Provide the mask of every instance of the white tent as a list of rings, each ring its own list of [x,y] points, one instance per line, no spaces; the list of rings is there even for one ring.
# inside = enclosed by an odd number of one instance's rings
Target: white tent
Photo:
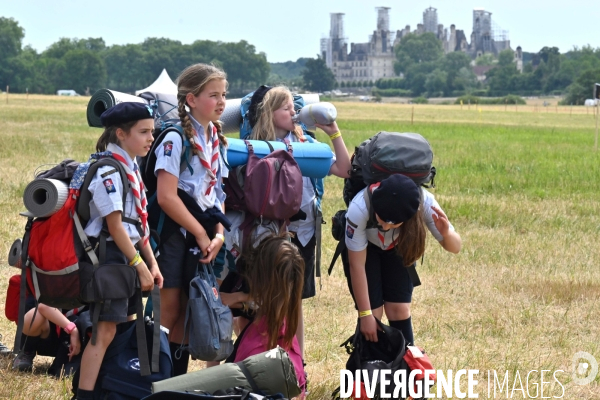
[[[176,84],[172,81],[167,72],[166,69],[163,69],[160,75],[156,80],[156,81],[146,88],[139,90],[135,92],[136,96],[141,93],[148,92],[160,93],[165,94],[170,94],[177,95],[177,88]]]

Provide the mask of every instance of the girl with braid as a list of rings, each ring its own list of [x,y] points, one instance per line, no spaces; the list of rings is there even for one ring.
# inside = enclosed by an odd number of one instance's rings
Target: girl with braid
[[[211,65],[196,64],[188,67],[180,74],[177,81],[178,91],[177,95],[179,116],[185,137],[189,143],[190,158],[186,160],[186,151],[182,136],[175,130],[166,134],[162,142],[155,148],[157,185],[156,197],[158,204],[166,216],[165,226],[175,226],[175,229],[162,230],[157,261],[165,282],[161,292],[161,324],[170,330],[169,337],[175,376],[186,373],[190,354],[186,351],[178,351],[183,339],[185,312],[188,298],[187,291],[198,262],[209,263],[214,260],[224,242],[224,226],[229,228],[228,222],[223,213],[225,196],[222,187],[222,174],[227,171],[222,164],[223,158],[220,154],[226,144],[219,119],[225,108],[227,83],[225,72]],[[152,213],[150,217],[152,227],[153,217]]]

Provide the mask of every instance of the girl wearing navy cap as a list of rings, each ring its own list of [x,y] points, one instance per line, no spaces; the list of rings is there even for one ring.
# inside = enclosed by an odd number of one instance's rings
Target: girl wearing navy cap
[[[413,283],[409,270],[425,252],[426,226],[443,248],[452,253],[459,253],[461,246],[461,237],[454,229],[432,194],[416,185],[411,179],[401,175],[393,175],[381,182],[369,186],[357,194],[350,204],[346,216],[345,240],[347,251],[341,254],[349,288],[359,314],[361,331],[367,340],[377,342],[377,326],[375,318],[380,320],[385,310],[390,326],[400,329],[408,343],[414,343],[410,311]]]
[[[215,259],[224,242],[224,223],[228,223],[223,214],[225,197],[222,187],[222,177],[227,171],[222,163],[223,157],[220,153],[227,143],[222,131],[219,119],[225,108],[227,84],[225,72],[211,65],[195,64],[186,68],[177,79],[178,112],[185,137],[189,142],[192,155],[189,166],[182,169],[181,156],[184,151],[182,138],[177,131],[169,132],[155,150],[156,160],[155,173],[157,177],[157,201],[167,217],[180,227],[166,237],[162,232],[158,264],[165,278],[161,296],[161,324],[170,330],[169,337],[175,376],[187,373],[189,355],[188,351],[177,351],[182,344],[187,301],[186,291],[195,271],[190,271],[198,262],[209,263]],[[203,215],[210,215],[211,223],[202,225],[182,200],[180,193],[196,208],[200,208]],[[192,250],[196,257],[188,256]]]
[[[148,227],[145,192],[136,161],[137,156],[143,157],[147,154],[153,141],[154,122],[151,109],[143,103],[120,103],[104,112],[100,117],[105,130],[98,140],[96,151],[101,152],[109,152],[112,157],[119,161],[127,173],[130,182],[122,182],[120,175],[112,166],[102,167],[98,169],[88,188],[92,195],[90,206],[90,219],[84,230],[93,243],[100,235],[104,219],[111,237],[107,238],[106,263],[127,264],[136,268],[143,292],[151,290],[156,282],[161,288],[163,279],[149,244],[149,231]],[[115,335],[117,323],[128,321],[128,316],[135,314],[135,305],[133,299],[112,300],[108,311],[105,306],[100,312],[96,344],[89,343],[82,354],[80,377],[77,394],[77,399],[92,399],[95,385],[105,352]],[[123,187],[127,183],[131,187],[123,204],[122,195]],[[141,221],[141,233],[133,221]],[[95,303],[89,306],[92,313]]]

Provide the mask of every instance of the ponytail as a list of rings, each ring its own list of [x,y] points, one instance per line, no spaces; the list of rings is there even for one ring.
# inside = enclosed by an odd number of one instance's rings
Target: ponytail
[[[405,222],[398,228],[399,232],[399,238],[396,247],[397,254],[402,257],[404,265],[407,267],[416,262],[425,252],[426,231],[423,213],[423,206],[421,203],[417,212],[412,218]]]

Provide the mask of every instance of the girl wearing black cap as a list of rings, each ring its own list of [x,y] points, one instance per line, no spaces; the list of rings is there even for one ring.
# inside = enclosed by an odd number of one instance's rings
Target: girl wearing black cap
[[[274,87],[262,86],[253,95],[249,111],[250,124],[252,128],[251,139],[260,140],[299,142],[307,141],[302,128],[291,119],[296,115],[293,96],[288,88],[280,86]],[[317,200],[314,185],[310,178],[304,177],[301,209],[306,215],[306,219],[293,222],[289,225],[288,230],[295,233],[291,241],[299,248],[305,262],[304,288],[302,298],[306,299],[315,296],[315,251],[316,247],[315,226],[317,207]],[[332,161],[329,173],[342,178],[347,178],[351,167],[349,155],[336,122],[327,125],[315,124],[318,128],[322,129],[329,137],[333,145],[335,156]],[[304,348],[303,318],[301,314],[297,332],[297,336],[303,354]]]
[[[90,206],[90,219],[84,230],[90,239],[99,238],[104,220],[110,234],[106,244],[106,263],[127,264],[136,268],[142,291],[150,291],[156,282],[161,288],[163,280],[149,243],[145,190],[136,161],[137,156],[143,157],[147,154],[153,141],[154,120],[151,108],[142,103],[120,103],[104,112],[100,117],[105,130],[97,142],[97,152],[110,152],[111,156],[120,162],[127,174],[129,182],[123,182],[117,170],[110,166],[102,167],[98,169],[88,188],[92,195]],[[129,299],[111,300],[109,308],[102,307],[97,328],[97,339],[95,344],[89,343],[82,354],[80,377],[76,399],[91,399],[105,351],[115,336],[117,323],[126,321],[135,311],[135,304]],[[130,188],[124,205],[122,199],[123,187],[128,184]],[[131,220],[141,220],[141,233]],[[100,305],[94,303],[89,306],[92,314],[95,307]],[[136,243],[140,249],[136,251]],[[125,216],[129,222],[124,221]]]
[[[369,186],[357,194],[350,204],[346,217],[345,243],[348,250],[342,254],[342,258],[349,288],[359,314],[361,331],[367,340],[377,342],[377,325],[374,318],[381,319],[384,310],[391,326],[401,330],[408,343],[414,343],[410,311],[410,306],[413,289],[413,282],[408,269],[424,254],[426,233],[425,225],[446,250],[456,254],[460,251],[461,239],[436,201],[431,193],[418,187],[411,179],[401,175],[393,175],[381,182]]]

